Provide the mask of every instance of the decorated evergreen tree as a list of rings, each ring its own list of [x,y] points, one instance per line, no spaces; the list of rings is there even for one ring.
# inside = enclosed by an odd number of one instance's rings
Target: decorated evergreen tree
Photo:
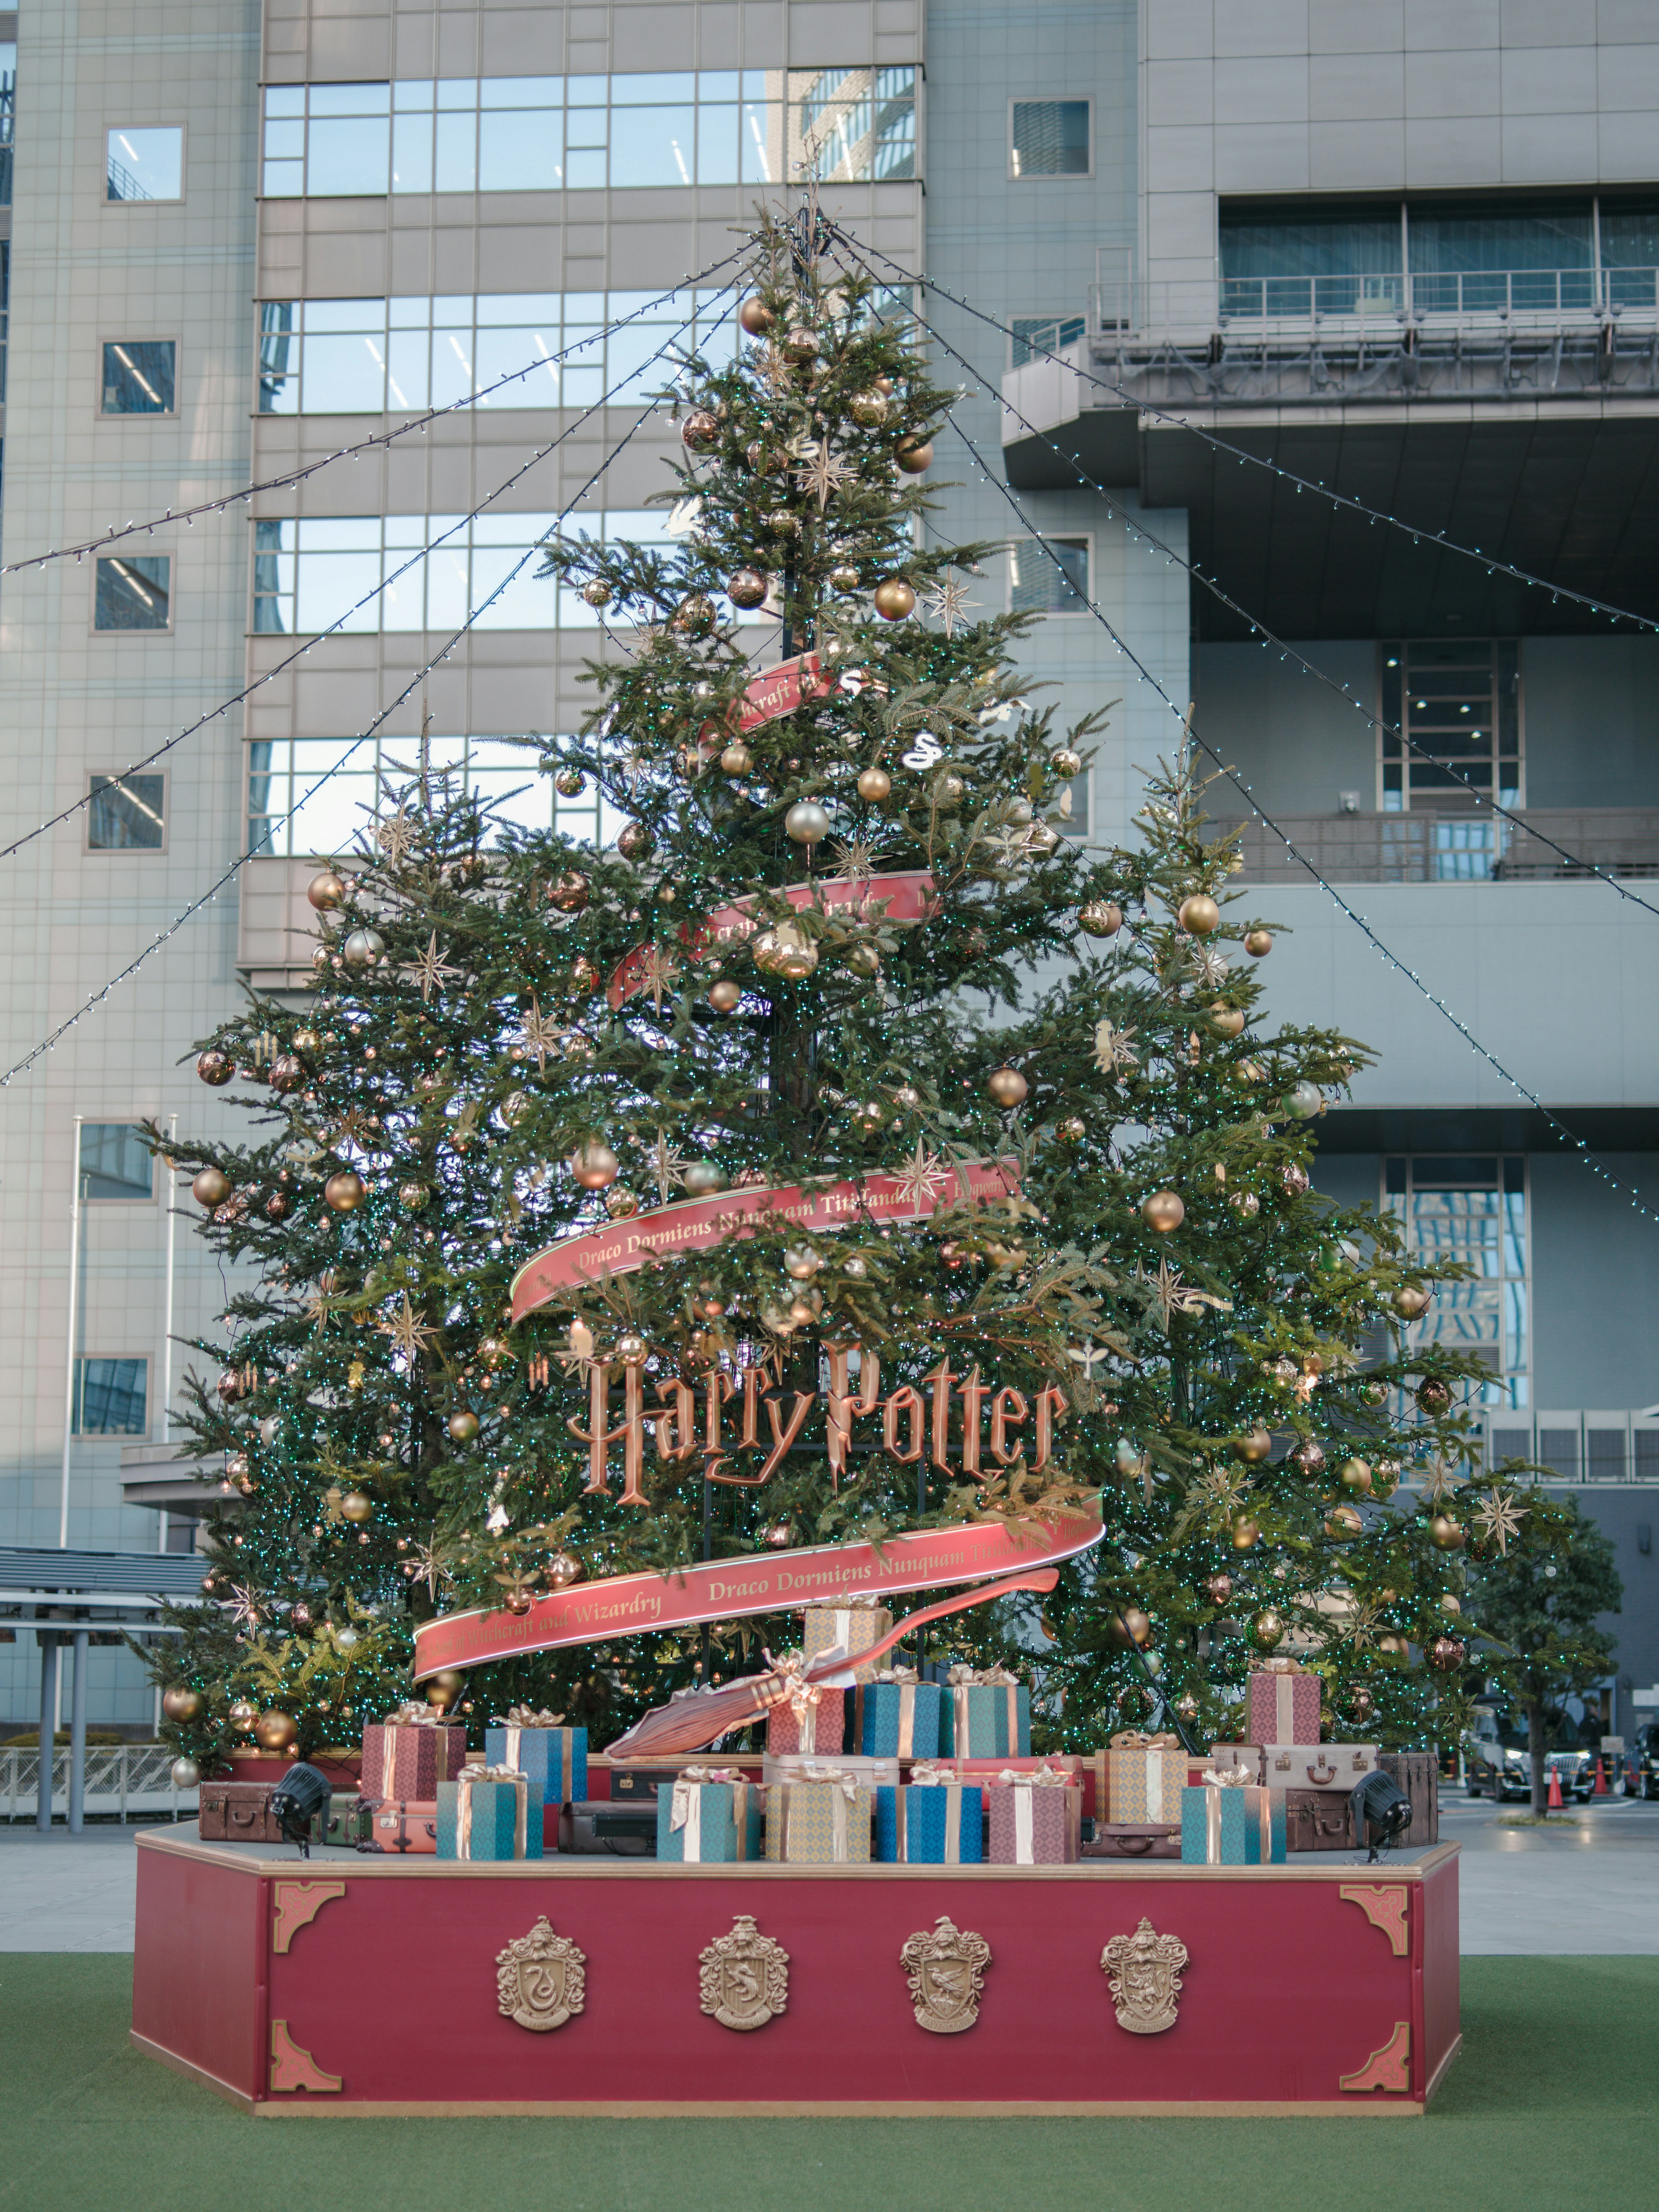
[[[256,1273],[228,1304],[222,1383],[192,1396],[193,1442],[226,1453],[231,1497],[214,1516],[209,1592],[234,1612],[187,1614],[180,1647],[160,1653],[184,1748],[206,1759],[253,1722],[307,1748],[349,1736],[407,1693],[414,1626],[440,1608],[529,1609],[538,1589],[715,1558],[1106,1506],[1106,1537],[1036,1615],[1010,1602],[941,1632],[928,1650],[1035,1660],[1051,1741],[1089,1745],[1167,1691],[1184,1723],[1223,1735],[1248,1655],[1302,1646],[1326,1675],[1335,1731],[1414,1741],[1455,1680],[1456,1521],[1389,1497],[1427,1455],[1433,1508],[1468,1443],[1455,1357],[1401,1341],[1444,1268],[1410,1264],[1390,1219],[1331,1206],[1307,1187],[1317,1113],[1364,1057],[1335,1034],[1251,1035],[1266,928],[1233,915],[1231,848],[1208,841],[1185,762],[1155,780],[1138,848],[1092,858],[1067,836],[1069,793],[1098,716],[1062,732],[1028,700],[1013,658],[1028,616],[969,620],[969,583],[993,548],[921,544],[929,438],[949,404],[890,303],[827,252],[811,215],[760,235],[740,362],[684,374],[674,550],[556,539],[545,571],[600,610],[608,634],[590,723],[542,763],[567,794],[593,785],[627,820],[613,851],[493,827],[468,799],[412,774],[366,848],[313,887],[331,928],[307,1007],[260,999],[203,1053],[207,1079],[258,1067],[267,1134],[247,1148],[189,1149],[211,1240]],[[468,1710],[550,1704],[610,1740],[647,1705],[791,1632],[766,1619],[504,1660],[471,1676]],[[761,1212],[720,1240],[679,1249],[673,1209],[744,1188],[852,1194],[833,1231]],[[623,1221],[648,1245],[625,1272],[592,1265],[514,1310],[514,1280],[542,1253]],[[781,668],[757,680],[738,614],[772,610],[783,623]]]

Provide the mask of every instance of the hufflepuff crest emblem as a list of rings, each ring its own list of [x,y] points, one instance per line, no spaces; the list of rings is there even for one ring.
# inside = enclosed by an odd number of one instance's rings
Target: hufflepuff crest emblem
[[[544,2031],[558,2028],[585,2008],[585,1955],[570,1939],[556,1936],[544,1915],[527,1936],[514,1942],[497,1955],[499,2011],[528,2030]]]
[[[920,1930],[909,1936],[900,1951],[900,1962],[906,1971],[917,2025],[933,2033],[951,2033],[963,2031],[975,2024],[984,1971],[991,1962],[990,1947],[985,1938],[975,1932],[958,1930],[948,1917],[940,1917],[933,1933]]]
[[[701,2010],[728,2028],[744,2032],[760,2028],[787,2008],[789,1957],[776,1942],[758,1933],[754,1917],[738,1915],[730,1933],[709,1944],[700,1954]]]
[[[1108,1975],[1119,2025],[1129,2032],[1143,2034],[1161,2033],[1176,2025],[1181,1971],[1188,1965],[1189,1953],[1179,1939],[1170,1935],[1158,1935],[1143,1916],[1133,1936],[1119,1935],[1109,1940],[1102,1954],[1101,1966]]]

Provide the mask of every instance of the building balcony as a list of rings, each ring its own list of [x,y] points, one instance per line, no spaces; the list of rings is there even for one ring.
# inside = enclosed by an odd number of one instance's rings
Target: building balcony
[[[1325,879],[1337,884],[1528,882],[1586,878],[1595,870],[1628,878],[1659,877],[1659,809],[1604,808],[1527,810],[1512,821],[1460,811],[1419,808],[1407,813],[1347,813],[1273,817],[1284,838],[1256,819],[1218,821],[1216,829],[1238,836],[1243,864],[1239,879],[1245,884],[1308,883],[1310,871],[1286,849],[1285,838]]]

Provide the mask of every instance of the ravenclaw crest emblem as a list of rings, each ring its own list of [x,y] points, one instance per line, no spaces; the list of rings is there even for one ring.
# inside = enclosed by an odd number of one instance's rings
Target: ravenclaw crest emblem
[[[991,1962],[990,1947],[985,1938],[975,1932],[958,1930],[948,1917],[940,1917],[933,1933],[920,1930],[909,1936],[900,1951],[900,1962],[907,1972],[917,2024],[930,2032],[953,2034],[975,2024],[984,1971]]]
[[[585,1955],[570,1939],[556,1936],[544,1915],[528,1935],[512,1942],[497,1955],[499,2011],[528,2030],[544,2031],[558,2028],[585,2008]]]
[[[1116,1935],[1102,1951],[1101,1967],[1108,1975],[1119,2025],[1129,2032],[1146,2035],[1163,2032],[1176,2025],[1181,1972],[1189,1961],[1186,1947],[1174,1935],[1158,1935],[1143,1916],[1133,1936]]]
[[[737,1916],[731,1933],[712,1942],[700,1954],[701,2010],[729,2029],[748,2032],[763,2027],[787,2008],[789,1957],[775,1940],[759,1934],[752,1916]]]

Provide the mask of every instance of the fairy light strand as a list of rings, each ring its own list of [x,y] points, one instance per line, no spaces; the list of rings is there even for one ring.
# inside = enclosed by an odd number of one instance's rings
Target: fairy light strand
[[[462,532],[606,406],[628,385],[666,354],[697,319],[694,312],[638,369],[630,371],[484,497],[476,507],[414,552],[331,623],[240,690],[122,770],[115,780],[119,781],[149,767],[204,727],[244,703],[350,621],[434,551]],[[0,861],[13,856],[31,842],[74,817],[92,804],[91,787],[51,817],[0,848]],[[715,293],[715,301],[733,288],[730,282]],[[722,263],[703,275],[714,274]]]

